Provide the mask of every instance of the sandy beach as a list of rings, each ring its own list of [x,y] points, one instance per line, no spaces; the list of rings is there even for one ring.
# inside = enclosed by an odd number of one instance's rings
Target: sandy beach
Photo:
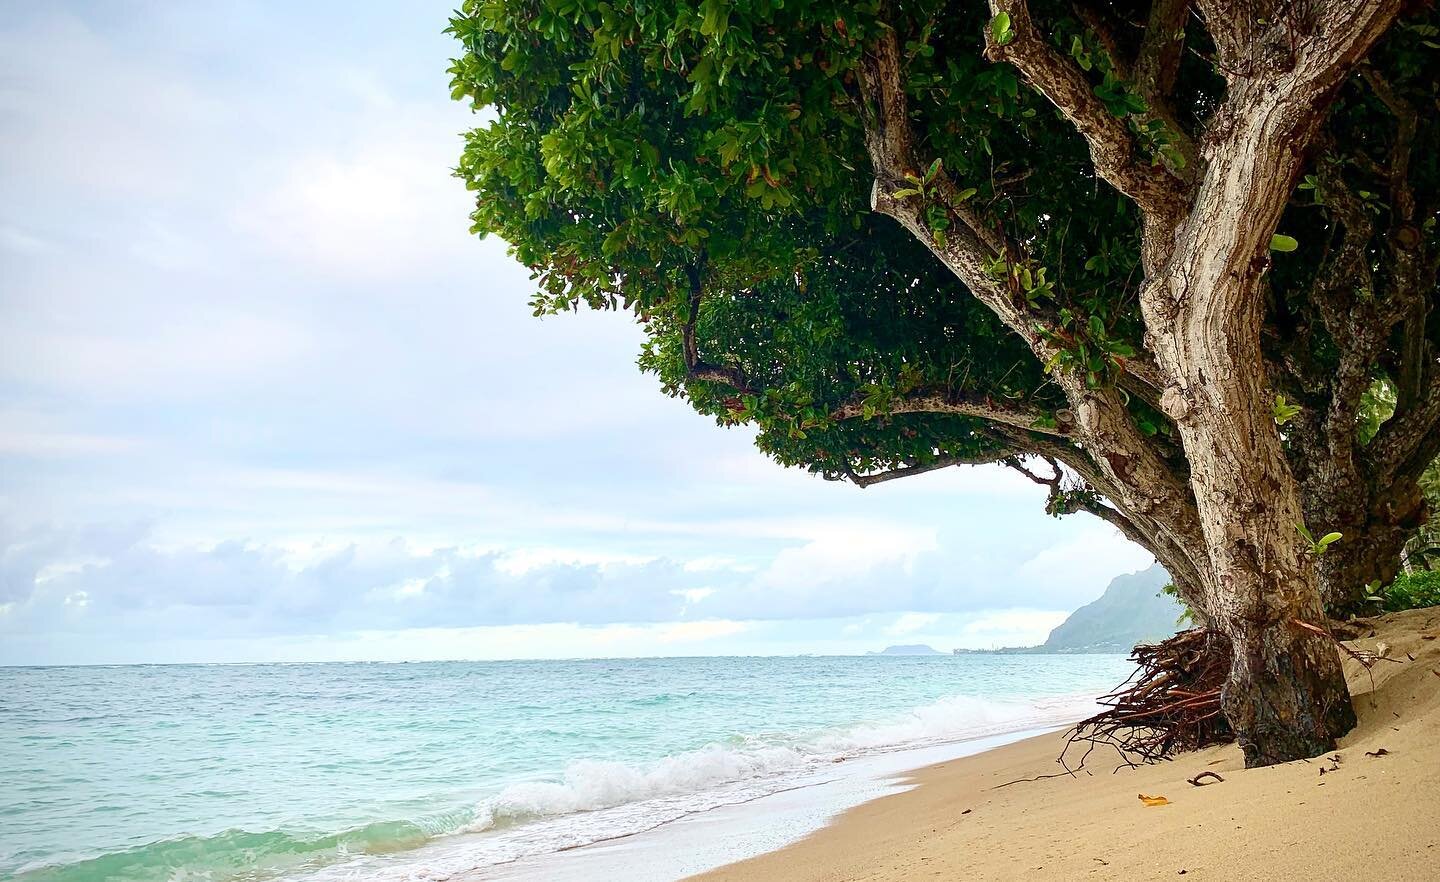
[[[1006,784],[1055,772],[1063,734],[1045,735],[928,768],[909,776],[915,788],[859,806],[793,846],[694,877],[705,882],[833,882],[844,880],[1173,879],[1440,880],[1440,632],[1440,607],[1396,614],[1372,621],[1374,634],[1348,644],[1387,655],[1368,670],[1350,658],[1344,661],[1361,722],[1332,756],[1248,771],[1234,745],[1183,755],[1168,763],[1113,772],[1115,760],[1096,752],[1085,774]],[[1208,770],[1225,780],[1195,787],[1186,780]],[[1147,806],[1138,795],[1166,797],[1167,805]]]

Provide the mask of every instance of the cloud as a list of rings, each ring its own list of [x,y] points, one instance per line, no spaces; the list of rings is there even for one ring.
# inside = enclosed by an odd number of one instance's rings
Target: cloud
[[[242,381],[246,385],[281,376],[311,344],[306,329],[277,317],[263,317],[214,307],[185,307],[171,311],[165,322],[135,328],[122,335],[94,318],[60,327],[48,321],[12,325],[0,333],[0,345],[7,350],[0,362],[0,376],[78,394],[123,396],[130,400],[195,397]]]
[[[782,590],[811,587],[863,577],[882,567],[908,573],[917,555],[937,548],[935,530],[872,522],[832,522],[813,533],[803,545],[781,551],[758,579],[761,585]]]
[[[883,631],[891,637],[934,632],[946,614],[978,609],[975,596],[905,577],[906,558],[887,555],[884,543],[878,555],[847,575],[834,570],[822,580],[775,586],[775,572],[687,571],[685,560],[558,553],[555,549],[501,551],[459,547],[417,547],[403,540],[308,547],[228,541],[206,546],[157,544],[143,526],[126,530],[38,528],[18,529],[0,529],[0,602],[11,604],[0,630],[108,630],[123,628],[151,634],[210,633],[215,637],[400,629],[568,623],[587,625],[651,623],[676,625],[675,639],[738,633],[734,628],[704,622],[807,619],[901,612]],[[997,634],[1054,625],[1054,612],[993,617],[986,626]],[[875,591],[875,585],[896,585],[896,590]]]

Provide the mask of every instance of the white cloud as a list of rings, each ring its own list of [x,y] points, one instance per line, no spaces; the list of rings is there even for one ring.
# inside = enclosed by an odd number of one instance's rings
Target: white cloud
[[[495,563],[497,569],[511,576],[520,576],[535,570],[558,565],[608,567],[621,566],[636,566],[654,562],[656,558],[651,556],[573,549],[539,547],[519,549],[503,552]]]
[[[295,358],[311,348],[306,329],[275,316],[267,317],[211,307],[195,307],[171,312],[163,322],[130,327],[122,334],[98,316],[79,319],[40,317],[10,323],[0,329],[0,377],[90,396],[123,396],[126,400],[189,397],[241,382],[251,384],[280,376]]]
[[[695,604],[714,594],[716,589],[705,587],[700,588],[686,589],[673,589],[671,593],[684,599],[689,604]]]
[[[898,566],[901,573],[908,572],[918,554],[938,548],[935,530],[881,522],[851,522],[831,521],[812,528],[808,539],[802,546],[782,550],[759,576],[759,584],[784,590],[820,585],[830,582],[857,578],[884,566]]]
[[[695,573],[712,572],[728,570],[738,572],[749,572],[754,570],[754,565],[746,564],[733,557],[723,556],[705,556],[686,561],[682,567],[686,572]]]
[[[658,640],[667,644],[703,642],[742,633],[750,629],[751,625],[744,622],[721,620],[682,622],[658,626],[654,629]]]
[[[1011,609],[985,612],[978,615],[960,628],[957,637],[960,646],[971,648],[987,648],[1003,646],[1028,646],[1043,643],[1050,631],[1064,621],[1070,614],[1064,610]]]

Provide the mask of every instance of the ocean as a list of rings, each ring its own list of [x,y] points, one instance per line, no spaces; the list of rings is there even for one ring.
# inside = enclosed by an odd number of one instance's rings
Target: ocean
[[[964,655],[913,657],[681,658],[548,661],[0,668],[0,877],[29,882],[218,882],[481,879],[538,857],[626,837],[729,806],[742,805],[865,769],[864,759],[977,738],[1054,727],[1079,717],[1132,670],[1121,656]]]

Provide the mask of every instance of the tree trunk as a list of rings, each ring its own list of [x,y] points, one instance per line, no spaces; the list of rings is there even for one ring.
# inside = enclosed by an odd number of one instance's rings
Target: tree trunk
[[[1215,626],[1231,639],[1235,661],[1224,691],[1224,706],[1251,766],[1306,758],[1327,751],[1356,722],[1335,648],[1328,639],[1314,561],[1296,526],[1304,523],[1298,484],[1289,470],[1265,383],[1260,337],[1263,303],[1259,281],[1268,264],[1269,242],[1300,164],[1289,147],[1313,119],[1313,112],[1263,88],[1230,104],[1216,128],[1225,135],[1206,145],[1207,166],[1191,216],[1181,230],[1171,262],[1143,299],[1153,349],[1171,381],[1161,402],[1178,427],[1191,469],[1191,482],[1211,563],[1204,605]]]
[[[1331,639],[1303,628],[1296,622],[1319,619],[1318,610],[1311,608],[1303,618],[1285,619],[1290,610],[1280,608],[1271,610],[1272,619],[1255,622],[1230,618],[1220,624],[1232,641],[1232,669],[1222,692],[1222,707],[1236,732],[1248,768],[1317,756],[1335,748],[1335,739],[1355,727],[1356,718],[1336,649]]]

